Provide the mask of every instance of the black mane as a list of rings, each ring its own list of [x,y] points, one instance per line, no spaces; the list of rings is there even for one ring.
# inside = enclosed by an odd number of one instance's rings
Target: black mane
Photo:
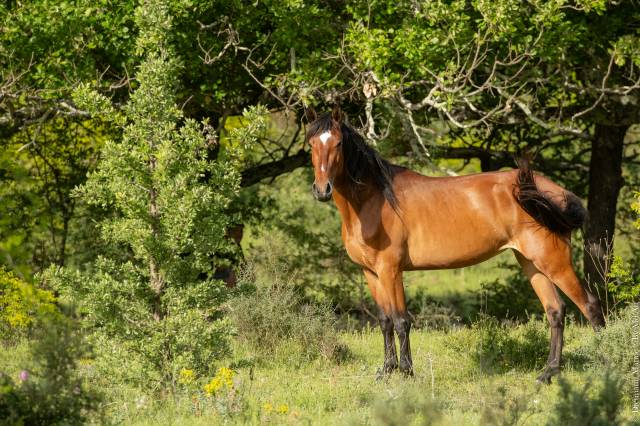
[[[380,154],[367,144],[363,137],[354,129],[342,122],[341,129],[343,139],[341,145],[343,154],[348,186],[353,196],[357,196],[365,182],[369,182],[382,193],[394,210],[398,211],[398,201],[392,186],[393,178],[396,172],[396,167],[380,156]],[[321,115],[309,125],[307,133],[307,140],[317,134],[332,130],[334,122],[331,113]]]

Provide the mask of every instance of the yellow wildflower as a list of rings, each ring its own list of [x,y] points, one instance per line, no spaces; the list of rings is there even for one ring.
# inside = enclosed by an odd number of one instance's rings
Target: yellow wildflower
[[[263,404],[263,410],[268,414],[272,412],[273,411],[273,407],[271,403],[266,402],[266,403]]]
[[[288,413],[289,409],[288,405],[286,404],[280,404],[277,410],[278,413],[283,415]]]
[[[222,383],[219,379],[218,377],[214,377],[209,383],[205,385],[203,389],[204,389],[205,393],[209,395],[213,395],[222,387]]]
[[[195,373],[193,370],[184,368],[180,370],[178,381],[181,384],[187,385],[193,383],[195,379]]]
[[[227,386],[227,388],[231,388],[233,385],[233,380],[234,374],[233,370],[230,369],[225,367],[220,367],[222,368],[219,368],[215,378],[219,378],[223,384]]]
[[[233,380],[234,372],[230,369],[225,367],[221,367],[218,371],[216,375],[209,383],[204,386],[204,390],[208,395],[212,395],[216,394],[219,390],[225,387],[228,389],[233,389]]]

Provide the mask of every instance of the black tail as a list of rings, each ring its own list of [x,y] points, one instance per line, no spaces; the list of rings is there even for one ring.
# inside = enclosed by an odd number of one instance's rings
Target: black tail
[[[586,217],[586,210],[582,205],[581,200],[575,195],[568,191],[564,191],[565,202],[565,206],[563,207],[553,202],[542,192],[536,186],[528,158],[523,158],[518,161],[519,171],[516,184],[513,191],[513,194],[520,206],[540,224],[555,233],[563,235],[570,234],[573,230],[581,227]]]

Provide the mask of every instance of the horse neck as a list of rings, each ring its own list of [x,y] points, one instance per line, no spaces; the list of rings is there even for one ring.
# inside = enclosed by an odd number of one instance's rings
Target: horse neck
[[[353,217],[358,215],[364,204],[366,202],[378,191],[368,182],[364,182],[357,190],[357,194],[350,186],[345,177],[336,179],[333,192],[333,199],[344,223],[348,226]]]

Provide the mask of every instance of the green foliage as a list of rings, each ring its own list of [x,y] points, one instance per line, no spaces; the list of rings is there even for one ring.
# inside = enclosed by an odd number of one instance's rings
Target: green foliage
[[[85,251],[77,245],[87,243],[82,239],[77,239],[77,230],[82,227],[76,199],[71,196],[72,189],[85,181],[87,172],[94,165],[102,139],[97,133],[110,131],[108,127],[97,121],[93,123],[67,123],[63,120],[50,120],[35,130],[36,134],[19,134],[8,140],[0,152],[0,253],[6,265],[24,276],[28,276],[45,268],[51,263],[68,264],[78,251]],[[36,135],[42,140],[36,141]]]
[[[306,304],[293,287],[290,272],[284,265],[272,265],[271,273],[266,282],[256,282],[254,273],[249,269],[244,269],[242,282],[247,288],[246,293],[229,302],[230,317],[234,324],[238,337],[244,342],[248,343],[255,352],[271,358],[275,354],[290,358],[295,362],[307,361],[319,357],[339,361],[347,356],[346,349],[339,341],[335,328],[335,317],[333,311],[326,305]]]
[[[526,276],[525,276],[519,268],[508,277],[504,279],[497,279],[488,282],[482,283],[481,289],[477,294],[481,311],[496,318],[525,321],[532,315],[537,314],[544,314],[542,307]]]
[[[499,386],[493,397],[494,399],[485,408],[482,413],[480,424],[484,425],[499,426],[515,426],[523,424],[535,413],[540,412],[540,407],[535,405],[539,402],[536,394],[532,392],[514,393],[510,392],[505,386]]]
[[[409,424],[415,424],[423,426],[437,425],[446,423],[442,421],[442,404],[438,401],[429,398],[424,393],[408,391],[391,399],[379,399],[375,404],[373,410],[373,419],[372,424],[383,426],[399,426]]]
[[[177,75],[180,65],[173,52],[168,33],[171,23],[167,3],[158,1],[141,5],[136,13],[136,21],[141,30],[138,41],[138,50],[145,58],[137,73],[138,87],[123,110],[126,120],[122,140],[104,143],[100,165],[76,192],[87,204],[116,212],[99,223],[102,240],[128,254],[122,262],[122,256],[98,257],[89,273],[50,269],[45,276],[46,281],[68,299],[77,301],[87,325],[141,359],[145,369],[137,380],[150,380],[164,387],[175,384],[179,368],[191,368],[204,375],[213,367],[213,362],[227,352],[227,328],[219,309],[226,296],[224,285],[213,278],[216,265],[215,254],[228,243],[224,237],[229,220],[225,211],[237,191],[239,178],[233,150],[228,150],[225,157],[214,162],[206,160],[209,144],[216,142],[207,127],[189,119],[182,120],[182,112],[176,107]],[[78,97],[103,109],[106,103],[99,96],[79,91]]]
[[[490,317],[482,317],[472,326],[479,333],[479,338],[473,352],[473,360],[482,370],[497,373],[504,372],[514,369],[528,369],[533,370],[542,368],[549,350],[548,335],[548,326],[542,321],[531,320],[527,323],[518,327],[514,330]]]
[[[0,372],[0,423],[10,425],[22,424],[29,425],[69,425],[84,424],[89,418],[93,418],[98,410],[101,396],[81,378],[77,364],[81,358],[86,358],[89,352],[85,339],[75,323],[71,318],[61,316],[53,320],[48,320],[40,325],[36,333],[31,347],[32,365],[24,365],[17,383],[7,374]]]
[[[548,420],[548,426],[561,424],[571,426],[594,425],[592,426],[639,424],[634,421],[628,422],[621,419],[620,414],[622,407],[622,393],[623,389],[620,378],[611,369],[605,369],[604,373],[596,379],[591,377],[581,386],[573,384],[562,377],[558,379],[560,389],[557,402],[554,407],[554,416]]]
[[[417,329],[425,328],[439,330],[449,330],[462,325],[461,318],[456,311],[454,307],[440,303],[431,301],[427,299],[423,299],[418,303],[412,299],[410,310],[412,317],[412,328]]]
[[[640,272],[633,269],[633,266],[624,261],[622,257],[618,256],[614,256],[608,274],[610,280],[608,283],[608,289],[616,300],[624,304],[637,302],[640,296]],[[640,230],[640,193],[636,193],[634,198],[635,200],[631,205],[631,210],[638,216],[633,225]]]
[[[634,342],[633,332],[640,326],[640,307],[636,304],[631,304],[609,318],[606,328],[591,336],[579,349],[581,353],[589,358],[593,368],[599,370],[614,368],[623,380],[626,394],[631,395],[638,379],[636,370],[634,366],[634,360],[637,356],[637,348]]]
[[[634,212],[638,215],[638,217],[635,222],[635,224],[636,228],[640,230],[640,192],[637,192],[635,198],[636,198],[635,202],[632,203],[631,207]]]
[[[637,301],[640,296],[640,274],[633,273],[630,267],[630,265],[626,264],[622,258],[618,256],[614,256],[609,270],[608,275],[611,280],[608,283],[608,290],[617,301],[624,303],[629,303]]]
[[[0,267],[0,339],[5,340],[12,340],[17,337],[23,335],[34,327],[41,326],[43,322],[51,320],[58,317],[59,313],[55,304],[56,300],[52,293],[38,288],[17,278],[11,273]]]

